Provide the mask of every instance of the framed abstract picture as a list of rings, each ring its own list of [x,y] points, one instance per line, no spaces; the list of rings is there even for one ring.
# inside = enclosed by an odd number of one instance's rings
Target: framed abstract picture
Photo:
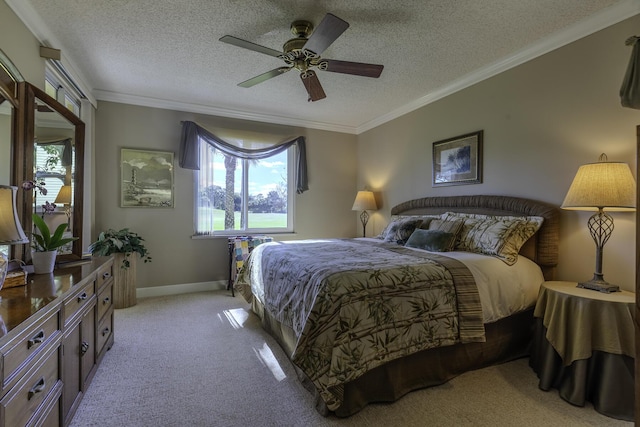
[[[121,207],[139,207],[172,208],[174,204],[174,186],[173,177],[174,153],[161,151],[121,148]]]
[[[482,154],[483,130],[439,141],[433,143],[433,187],[469,184],[476,184],[482,182]]]

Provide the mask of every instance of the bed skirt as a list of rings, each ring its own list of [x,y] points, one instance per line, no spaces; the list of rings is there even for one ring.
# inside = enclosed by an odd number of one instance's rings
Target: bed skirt
[[[379,402],[392,402],[414,390],[442,384],[462,373],[528,356],[534,328],[533,308],[490,324],[485,325],[486,342],[461,344],[426,350],[389,362],[370,371],[358,378],[345,384],[343,404],[333,413],[339,417],[347,417],[356,413],[370,403]],[[281,324],[266,313],[260,303],[255,300],[251,308],[262,320],[263,328],[276,339],[289,357],[293,353],[295,338],[291,329]],[[318,412],[326,417],[331,413],[317,393],[313,385],[300,370],[296,369],[301,381],[308,390],[314,394]]]

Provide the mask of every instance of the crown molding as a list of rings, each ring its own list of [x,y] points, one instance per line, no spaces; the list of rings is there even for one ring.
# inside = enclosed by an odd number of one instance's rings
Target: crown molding
[[[163,99],[152,98],[99,90],[94,90],[94,94],[99,101],[105,101],[157,108],[180,111],[232,118],[253,121],[307,128],[338,132],[342,133],[355,134],[355,127],[306,120],[274,115],[222,108],[198,104],[188,103]]]
[[[624,20],[640,13],[640,2],[636,0],[627,0],[604,10],[600,13],[543,39],[525,49],[466,75],[441,88],[386,114],[372,120],[357,127],[356,134],[360,134],[459,91],[545,54]]]

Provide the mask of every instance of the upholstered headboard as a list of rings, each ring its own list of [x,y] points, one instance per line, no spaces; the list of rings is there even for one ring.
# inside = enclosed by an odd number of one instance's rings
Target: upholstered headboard
[[[494,215],[539,216],[545,219],[539,231],[522,247],[520,253],[536,262],[541,268],[546,280],[554,280],[558,260],[559,228],[559,209],[553,205],[533,200],[515,197],[490,195],[476,195],[470,196],[432,197],[411,200],[400,204],[391,209],[391,215],[409,215],[440,214],[446,212],[456,212]]]

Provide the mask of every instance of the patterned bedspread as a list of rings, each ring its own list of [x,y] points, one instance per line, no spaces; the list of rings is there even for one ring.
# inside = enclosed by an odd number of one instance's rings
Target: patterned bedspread
[[[270,315],[293,330],[298,340],[291,359],[314,384],[330,410],[338,409],[342,401],[343,384],[384,363],[421,350],[464,342],[484,341],[484,325],[478,292],[470,272],[461,262],[444,256],[416,251],[393,244],[352,239],[330,239],[266,243],[256,247],[237,279],[236,288],[250,303],[255,296]]]

